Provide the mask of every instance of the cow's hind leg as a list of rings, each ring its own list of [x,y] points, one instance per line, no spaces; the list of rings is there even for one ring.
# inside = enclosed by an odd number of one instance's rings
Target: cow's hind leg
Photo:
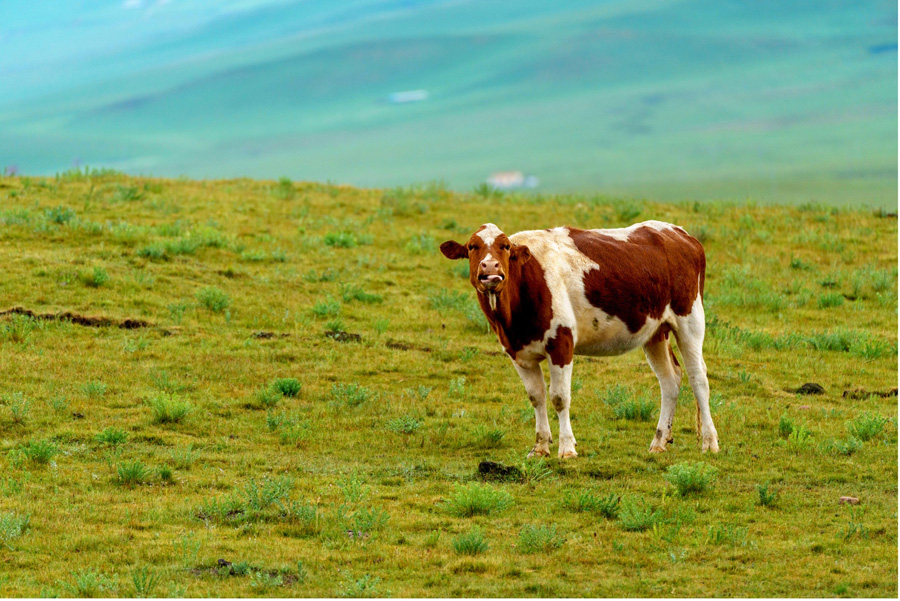
[[[710,396],[707,369],[702,352],[702,347],[705,334],[705,317],[703,308],[699,296],[692,309],[691,313],[686,316],[676,318],[676,326],[673,330],[685,364],[685,369],[697,403],[697,414],[698,428],[701,439],[702,451],[719,452],[718,435],[711,416],[709,401]]]
[[[659,382],[661,393],[661,406],[659,419],[655,434],[649,449],[651,453],[662,452],[666,451],[667,444],[672,442],[672,428],[682,374],[681,370],[673,354],[667,338],[668,326],[663,326],[643,348],[645,355]]]
[[[536,442],[528,457],[539,456],[550,457],[550,444],[552,440],[546,404],[546,389],[540,364],[536,363],[528,367],[523,367],[514,362],[517,371],[524,385],[535,412],[536,430]]]

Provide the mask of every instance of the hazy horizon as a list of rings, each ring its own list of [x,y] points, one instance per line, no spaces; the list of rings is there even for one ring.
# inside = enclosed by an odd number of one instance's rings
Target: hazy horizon
[[[113,2],[17,2],[0,4],[0,170],[46,176],[81,164],[155,176],[290,178],[385,188],[441,179],[454,189],[472,188],[496,172],[515,170],[538,178],[537,191],[624,194],[669,200],[685,198],[890,205],[897,202],[897,6],[887,2],[708,2],[665,0],[547,3],[536,0],[522,2],[357,0],[350,2],[129,0]],[[406,103],[390,101],[395,92],[423,90]]]

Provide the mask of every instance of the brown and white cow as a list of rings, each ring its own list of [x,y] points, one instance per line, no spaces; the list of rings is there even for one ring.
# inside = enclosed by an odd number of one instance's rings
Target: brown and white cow
[[[667,341],[670,331],[676,338],[697,404],[697,424],[703,451],[718,451],[717,433],[710,414],[707,371],[702,353],[705,325],[702,297],[705,275],[705,254],[701,243],[677,226],[657,221],[647,221],[622,229],[585,230],[565,227],[536,231],[523,231],[508,237],[494,224],[485,224],[463,245],[451,240],[441,244],[441,252],[449,259],[470,259],[470,280],[477,293],[480,306],[523,381],[536,415],[536,444],[529,455],[549,456],[552,439],[546,405],[546,391],[540,363],[547,358],[550,372],[550,400],[559,417],[559,458],[578,456],[569,416],[573,355],[616,356],[641,346],[661,386],[661,409],[657,429],[649,450],[661,453],[672,440],[672,428],[682,371]]]

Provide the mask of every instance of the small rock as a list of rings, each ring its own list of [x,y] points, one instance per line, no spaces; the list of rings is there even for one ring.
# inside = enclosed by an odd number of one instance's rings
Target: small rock
[[[220,558],[217,563],[219,567],[230,567],[233,563],[224,559]]]
[[[805,383],[799,388],[795,391],[799,394],[810,395],[815,395],[824,394],[825,392],[824,388],[820,385],[816,383]]]
[[[848,496],[841,496],[838,504],[846,504],[855,505],[860,503],[859,499],[854,497]]]

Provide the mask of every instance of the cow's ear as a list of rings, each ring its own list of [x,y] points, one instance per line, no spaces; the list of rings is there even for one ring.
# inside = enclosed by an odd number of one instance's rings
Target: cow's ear
[[[528,247],[524,245],[516,245],[512,247],[511,256],[511,260],[515,261],[519,261],[523,264],[530,260],[532,255]]]
[[[444,256],[452,260],[467,258],[468,256],[468,251],[467,247],[452,240],[448,240],[440,245],[440,249]]]

